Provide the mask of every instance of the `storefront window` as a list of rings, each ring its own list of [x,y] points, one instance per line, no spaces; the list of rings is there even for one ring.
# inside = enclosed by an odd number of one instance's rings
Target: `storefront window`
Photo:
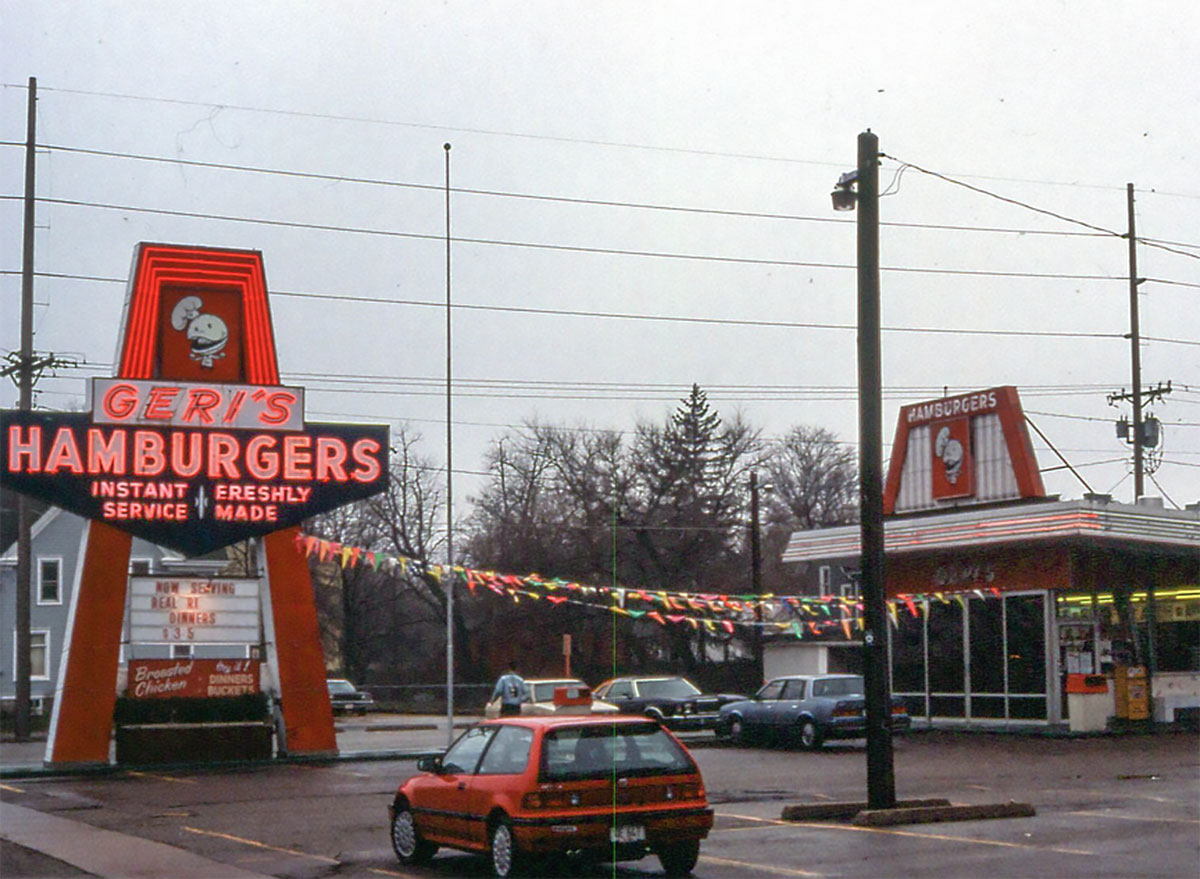
[[[901,614],[899,618],[899,627],[891,631],[893,672],[892,686],[893,692],[904,697],[909,713],[915,716],[927,716],[927,708],[925,702],[925,675],[926,669],[924,636],[925,620],[924,615]]]
[[[957,602],[933,602],[930,607],[928,639],[930,702],[930,715],[945,717],[963,717],[966,712],[964,693],[963,610]]]
[[[969,605],[970,667],[971,693],[1001,693],[1005,691],[1004,678],[1003,602],[995,600],[972,600]]]
[[[1045,627],[1043,610],[1044,602],[1042,596],[1029,595],[1007,597],[1005,604],[1005,619],[1009,692],[1026,694],[1046,693],[1046,672]]]

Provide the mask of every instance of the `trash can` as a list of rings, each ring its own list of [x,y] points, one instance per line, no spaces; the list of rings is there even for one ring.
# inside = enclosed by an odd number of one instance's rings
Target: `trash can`
[[[1097,674],[1074,674],[1068,674],[1066,690],[1068,703],[1069,730],[1073,732],[1093,732],[1106,730],[1109,718],[1114,714],[1114,702],[1109,690],[1107,676]]]

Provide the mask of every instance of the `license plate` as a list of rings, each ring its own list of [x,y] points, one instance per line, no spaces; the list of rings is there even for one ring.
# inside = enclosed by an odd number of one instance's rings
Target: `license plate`
[[[645,827],[641,825],[619,825],[611,828],[610,833],[610,841],[617,843],[631,843],[644,841],[646,837]]]

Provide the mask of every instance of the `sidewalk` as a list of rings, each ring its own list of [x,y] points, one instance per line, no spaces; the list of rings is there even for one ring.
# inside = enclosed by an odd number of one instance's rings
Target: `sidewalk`
[[[335,732],[339,753],[336,758],[318,758],[347,760],[416,758],[425,754],[440,753],[449,743],[446,716],[379,713],[361,717],[335,717]],[[29,742],[0,741],[0,779],[51,775],[113,772],[125,767],[111,765],[86,768],[61,769],[44,765],[46,742],[45,734],[38,734]],[[455,715],[454,721],[455,733],[482,718],[472,715]],[[297,755],[281,759],[301,762],[316,759]]]
[[[5,844],[5,873],[36,875],[87,876],[158,879],[168,876],[178,879],[260,879],[263,875],[202,857],[178,847],[100,828],[65,817],[0,801],[0,838]],[[339,753],[335,760],[415,759],[425,754],[439,753],[449,744],[446,716],[378,714],[360,718],[334,718]],[[0,779],[13,780],[0,788],[19,791],[20,780],[47,776],[121,772],[135,767],[109,765],[83,769],[62,769],[44,766],[46,741],[43,733],[30,742],[0,741]],[[473,715],[454,717],[454,733],[480,719]],[[298,756],[282,759],[289,762],[305,762],[313,758]]]

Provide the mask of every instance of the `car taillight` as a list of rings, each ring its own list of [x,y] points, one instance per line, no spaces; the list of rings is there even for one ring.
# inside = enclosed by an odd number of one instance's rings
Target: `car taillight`
[[[539,791],[528,793],[524,796],[522,802],[524,808],[532,810],[543,809],[557,809],[580,805],[580,794],[566,791]]]
[[[861,707],[847,703],[840,703],[832,710],[832,716],[837,717],[855,717],[861,714]]]
[[[903,715],[907,714],[906,706],[902,703],[895,703],[892,707],[892,715]]]

